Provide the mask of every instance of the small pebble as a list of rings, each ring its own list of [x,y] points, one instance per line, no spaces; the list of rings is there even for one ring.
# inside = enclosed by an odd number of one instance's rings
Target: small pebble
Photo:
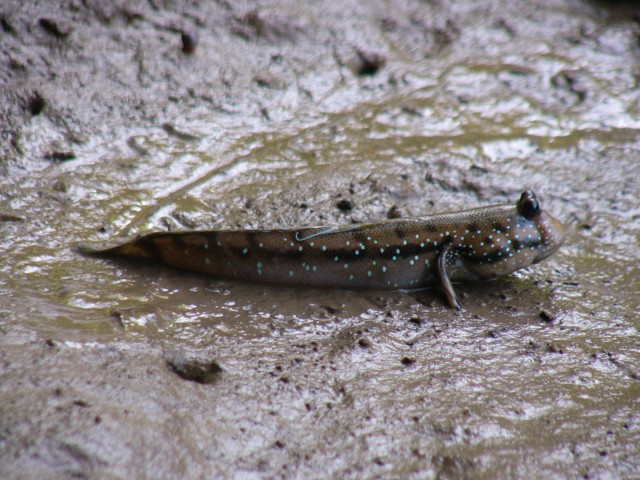
[[[223,370],[215,360],[203,360],[191,358],[184,354],[173,350],[164,352],[164,358],[168,368],[183,379],[203,384],[209,384],[214,383]]]

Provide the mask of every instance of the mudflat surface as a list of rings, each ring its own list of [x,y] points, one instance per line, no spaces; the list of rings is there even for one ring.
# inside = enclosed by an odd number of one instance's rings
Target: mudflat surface
[[[638,478],[640,467],[640,9],[632,2],[551,1],[193,2],[26,2],[7,0],[0,9],[0,478]],[[545,208],[568,224],[567,244],[547,262],[494,282],[456,286],[466,311],[451,311],[436,290],[418,293],[288,289],[223,282],[154,265],[81,257],[71,248],[75,241],[102,241],[152,230],[278,227],[370,221],[515,201],[524,189],[535,189]]]

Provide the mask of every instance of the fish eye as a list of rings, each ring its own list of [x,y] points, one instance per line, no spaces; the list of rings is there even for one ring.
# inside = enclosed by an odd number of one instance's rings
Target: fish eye
[[[539,213],[540,209],[539,203],[535,195],[531,190],[523,192],[517,205],[517,210],[519,214],[530,220],[532,219]]]

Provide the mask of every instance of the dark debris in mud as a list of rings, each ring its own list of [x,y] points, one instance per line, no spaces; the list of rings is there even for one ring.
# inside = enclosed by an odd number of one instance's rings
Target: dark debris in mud
[[[198,43],[199,37],[197,32],[182,32],[181,34],[182,48],[182,52],[188,55],[191,55],[195,53]]]
[[[358,50],[357,50],[351,62],[351,67],[356,75],[363,76],[372,76],[378,73],[381,68],[385,65],[385,58],[380,54]]]

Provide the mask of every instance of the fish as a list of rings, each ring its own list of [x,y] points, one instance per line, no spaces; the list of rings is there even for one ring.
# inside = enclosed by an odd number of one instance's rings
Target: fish
[[[481,280],[501,277],[544,260],[558,250],[565,238],[565,226],[542,208],[535,194],[529,190],[522,193],[517,203],[487,206],[460,211],[377,222],[330,227],[324,226],[258,230],[225,230],[154,232],[114,245],[83,243],[77,245],[79,252],[89,255],[132,257],[156,260],[176,268],[212,275],[217,278],[280,285],[358,289],[397,289],[416,290],[436,285],[440,287],[450,307],[460,310],[462,306],[455,293],[452,282]]]

